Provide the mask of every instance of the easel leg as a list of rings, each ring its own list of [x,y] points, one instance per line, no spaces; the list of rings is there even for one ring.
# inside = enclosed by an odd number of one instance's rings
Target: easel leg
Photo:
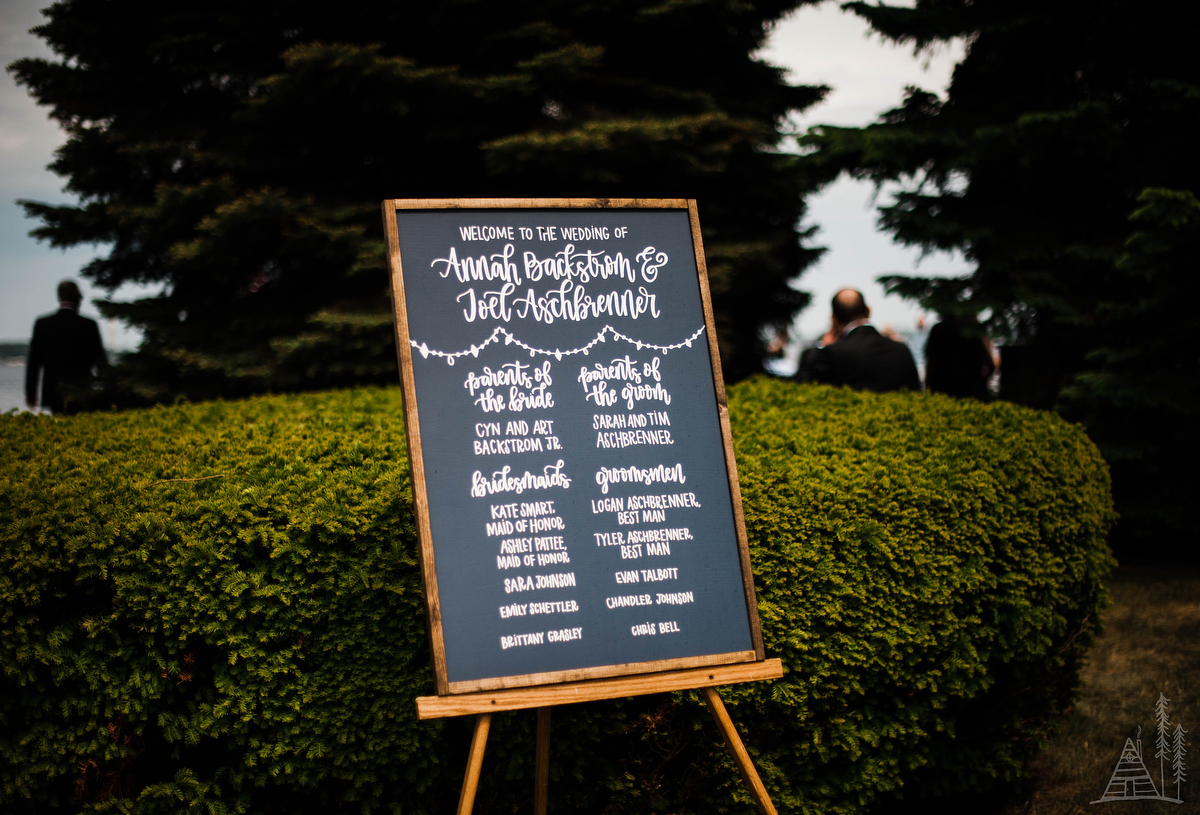
[[[470,815],[472,809],[475,796],[492,714],[484,712],[477,717],[466,770],[457,811],[457,815]]]
[[[730,718],[722,701],[714,688],[705,687],[700,690],[728,748],[732,754],[759,810],[764,815],[777,815],[777,811],[770,800],[766,790]]]
[[[534,811],[535,815],[547,815],[548,800],[549,751],[551,716],[551,707],[542,707],[537,709],[537,720]]]

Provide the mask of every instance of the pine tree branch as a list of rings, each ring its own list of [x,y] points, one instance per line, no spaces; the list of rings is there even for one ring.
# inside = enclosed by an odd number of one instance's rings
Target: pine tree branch
[[[203,481],[223,477],[227,474],[218,474],[210,476],[197,478],[183,478],[165,479],[157,481],[147,485],[147,488],[166,483],[179,482],[192,482]]]

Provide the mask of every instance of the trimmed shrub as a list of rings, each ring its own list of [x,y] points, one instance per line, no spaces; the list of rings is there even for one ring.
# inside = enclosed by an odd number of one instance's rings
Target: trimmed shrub
[[[210,813],[447,812],[454,809],[472,725],[467,719],[417,723],[412,699],[433,692],[398,388],[274,397],[58,419],[20,415],[0,419],[0,808],[9,811],[174,812],[193,808]],[[767,654],[782,657],[787,673],[781,681],[731,687],[722,691],[781,812],[853,813],[900,796],[946,794],[1011,782],[1073,695],[1081,650],[1105,597],[1101,582],[1112,561],[1103,539],[1112,519],[1107,472],[1083,432],[1047,413],[912,394],[877,395],[758,379],[729,389],[735,440]],[[551,806],[595,812],[749,812],[753,809],[698,697],[686,693],[558,708],[554,714]],[[532,797],[533,713],[499,715],[493,726],[477,808],[479,813],[527,810]]]
[[[1082,429],[1047,414],[1004,403],[985,404],[930,394],[874,394],[757,380],[731,390],[730,407],[766,648],[791,670],[770,688],[736,688],[739,721],[755,717],[754,739],[783,808],[806,809],[815,801],[832,801],[850,811],[879,799],[944,797],[966,792],[1000,792],[1021,778],[1026,761],[1075,697],[1080,657],[1107,597],[1102,581],[1115,563],[1104,541],[1114,519],[1107,468]]]

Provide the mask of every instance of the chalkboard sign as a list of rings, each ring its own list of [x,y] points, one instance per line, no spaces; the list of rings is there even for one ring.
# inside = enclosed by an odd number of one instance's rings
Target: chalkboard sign
[[[438,693],[442,695],[759,660],[763,655],[695,202],[685,200],[458,199],[386,201],[384,211],[426,599]]]

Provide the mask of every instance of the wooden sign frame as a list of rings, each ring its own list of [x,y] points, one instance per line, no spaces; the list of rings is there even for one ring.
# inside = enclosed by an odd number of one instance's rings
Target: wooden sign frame
[[[419,720],[474,715],[476,720],[457,810],[458,815],[471,815],[491,719],[495,713],[537,708],[534,808],[535,815],[547,815],[551,716],[552,706],[698,688],[760,814],[776,815],[776,810],[715,687],[723,685],[777,679],[784,675],[780,659],[765,660],[735,458],[696,203],[687,199],[522,199],[393,199],[383,202],[382,208],[394,300],[395,327],[421,556],[421,567],[438,696],[417,698]],[[396,212],[415,209],[684,210],[688,214],[727,476],[752,650],[457,682],[448,679],[416,392]]]
[[[421,569],[437,693],[441,697],[460,694],[478,694],[509,688],[522,688],[743,663],[762,663],[764,653],[727,406],[696,203],[688,199],[522,198],[512,199],[486,198],[478,199],[390,199],[383,202],[382,210],[392,288],[397,351],[403,389],[409,454],[421,556]],[[396,213],[402,210],[456,210],[460,209],[659,210],[686,211],[689,219],[724,454],[745,601],[753,650],[463,681],[448,681],[446,660],[421,433],[421,423],[414,382],[413,353],[407,315],[402,260]],[[609,698],[634,695],[614,684]],[[525,706],[536,707],[545,702],[536,702]]]

